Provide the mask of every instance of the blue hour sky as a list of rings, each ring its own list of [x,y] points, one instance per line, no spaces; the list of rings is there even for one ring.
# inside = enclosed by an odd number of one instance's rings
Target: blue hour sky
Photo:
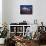
[[[32,8],[32,5],[21,5],[20,7],[24,8],[24,7],[28,8]]]

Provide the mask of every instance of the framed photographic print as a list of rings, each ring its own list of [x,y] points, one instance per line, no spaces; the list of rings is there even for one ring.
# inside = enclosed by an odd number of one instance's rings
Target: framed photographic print
[[[32,14],[32,5],[20,5],[20,14]]]

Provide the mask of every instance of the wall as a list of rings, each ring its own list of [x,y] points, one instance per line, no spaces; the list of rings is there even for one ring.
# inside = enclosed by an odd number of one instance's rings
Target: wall
[[[24,20],[26,20],[29,24],[34,23],[34,18],[35,20],[36,18],[39,25],[41,21],[43,21],[45,26],[46,24],[45,25],[46,21],[46,7],[45,3],[46,5],[46,0],[4,0],[4,13],[3,11],[4,15],[3,18],[5,19],[2,19],[8,23],[12,23],[15,22],[13,23],[18,22],[16,23],[21,22]],[[21,15],[20,12],[20,5],[22,5],[23,4],[27,4],[25,5],[29,4],[27,5],[33,5],[33,14],[31,15]],[[4,18],[4,16],[5,16],[5,17]]]
[[[22,5],[26,4],[24,5],[33,5],[33,10],[35,10],[34,7],[35,9],[36,0],[35,1],[33,0],[11,0],[11,2],[12,6],[10,8],[12,9],[11,14],[9,17],[9,22],[11,23],[12,22],[23,22],[21,21],[26,20],[29,24],[33,22],[34,20],[35,19],[36,19],[34,15],[35,15],[35,13],[34,11],[32,15],[21,15],[20,12],[20,5],[24,4]],[[9,10],[10,10],[10,9],[9,8]],[[10,17],[11,17],[11,18],[10,19]],[[15,20],[16,21],[14,21],[14,20]]]
[[[7,2],[6,1],[8,0],[2,0],[2,23],[7,22],[8,24],[8,20],[7,17],[8,19],[7,15],[8,17],[7,12]]]
[[[0,0],[0,27],[2,27],[2,0]]]

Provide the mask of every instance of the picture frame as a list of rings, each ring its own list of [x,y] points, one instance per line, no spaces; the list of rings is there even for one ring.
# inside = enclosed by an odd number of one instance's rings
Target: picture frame
[[[32,9],[33,9],[32,5],[20,5],[20,14],[32,14]]]

